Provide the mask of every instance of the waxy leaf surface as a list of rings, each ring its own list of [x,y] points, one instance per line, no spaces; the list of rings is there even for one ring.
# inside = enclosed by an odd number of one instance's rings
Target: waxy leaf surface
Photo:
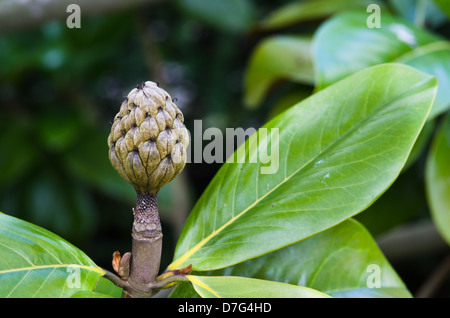
[[[392,16],[384,10],[381,14],[381,28],[368,28],[368,14],[364,12],[348,12],[339,14],[323,23],[315,34],[313,40],[313,57],[316,70],[316,85],[320,90],[355,72],[374,65],[385,63],[402,63],[413,67],[432,76],[436,76],[439,82],[439,89],[429,117],[430,120],[450,108],[450,92],[448,88],[450,84],[450,43],[437,35],[413,25],[398,17]]]
[[[243,277],[223,276],[196,276],[188,275],[187,277],[194,287],[198,294],[204,298],[327,298],[327,295],[313,289],[289,284]]]
[[[439,231],[449,245],[450,243],[450,115],[446,115],[436,135],[427,159],[426,170],[426,191],[432,217]]]
[[[248,139],[220,169],[196,204],[186,222],[176,248],[174,260],[168,269],[180,268],[192,264],[194,270],[210,270],[222,268],[262,255],[307,238],[334,226],[362,211],[377,199],[393,182],[399,174],[426,120],[436,93],[437,85],[436,79],[405,65],[395,64],[386,64],[365,69],[319,92],[271,120]],[[263,154],[269,154],[273,156],[268,160]]]
[[[411,297],[410,293],[378,247],[370,233],[357,221],[350,219],[336,226],[302,241],[265,255],[239,264],[222,269],[204,273],[209,276],[239,276],[286,283],[311,288],[337,298]],[[170,297],[197,297],[197,292],[188,284],[179,284],[172,293]],[[247,292],[244,285],[241,292]]]
[[[38,297],[36,298],[75,297],[82,295],[90,295],[90,297],[103,297],[104,295],[93,292],[98,279],[103,276],[104,271],[100,268],[80,250],[60,237],[40,227],[5,214],[0,213],[0,297],[25,298]]]

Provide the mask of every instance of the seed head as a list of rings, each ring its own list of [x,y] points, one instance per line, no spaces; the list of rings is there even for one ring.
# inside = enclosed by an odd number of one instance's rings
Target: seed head
[[[122,177],[133,186],[138,194],[145,195],[154,195],[158,193],[160,188],[175,178],[183,169],[186,163],[186,150],[189,144],[189,135],[184,123],[184,117],[168,93],[154,82],[146,81],[131,90],[114,119],[108,139],[109,151],[109,157],[112,164]]]

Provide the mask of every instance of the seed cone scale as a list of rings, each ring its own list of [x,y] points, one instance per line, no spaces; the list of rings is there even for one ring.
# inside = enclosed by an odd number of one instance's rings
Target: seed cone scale
[[[189,144],[189,135],[184,123],[183,114],[175,104],[169,94],[155,83],[150,81],[146,81],[130,91],[114,119],[108,139],[109,153],[109,158],[113,166],[123,178],[133,186],[138,194],[145,195],[155,195],[159,192],[160,188],[172,180],[181,173],[186,163],[186,151]]]

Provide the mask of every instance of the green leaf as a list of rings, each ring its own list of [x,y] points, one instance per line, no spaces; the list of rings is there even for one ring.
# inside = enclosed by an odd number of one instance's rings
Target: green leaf
[[[416,142],[404,167],[402,172],[408,170],[418,159],[426,149],[432,137],[435,130],[435,120],[429,120],[424,126]]]
[[[123,289],[117,286],[110,280],[104,277],[101,277],[98,281],[96,285],[94,291],[94,295],[91,297],[95,297],[98,295],[103,295],[106,297],[117,298],[121,298],[122,293]]]
[[[447,17],[450,17],[450,2],[449,4],[448,0],[433,0],[439,7],[442,11],[446,13]]]
[[[435,136],[427,161],[426,166],[425,180],[427,197],[429,202],[430,210],[434,223],[446,242],[450,244],[450,114],[447,114],[439,130]]]
[[[71,298],[113,298],[113,297],[107,294],[104,294],[92,291],[79,291],[81,292],[77,292],[71,295]]]
[[[274,29],[286,27],[296,23],[327,18],[327,17],[338,12],[353,9],[360,9],[365,10],[368,5],[379,3],[378,1],[370,0],[310,0],[308,1],[299,1],[291,2],[274,11],[271,15],[261,22],[260,27],[264,29]]]
[[[193,285],[198,294],[204,298],[327,298],[327,295],[313,289],[289,284],[242,277],[222,276],[215,277],[213,276],[198,276],[188,275],[186,276]]]
[[[81,251],[66,241],[54,234],[42,228],[22,220],[0,213],[0,271],[0,297],[26,298],[35,297],[70,297],[81,292],[93,291],[97,281],[105,272],[100,268]]]
[[[326,21],[318,30],[313,39],[313,57],[316,70],[316,84],[319,90],[355,72],[367,67],[383,63],[403,63],[414,67],[421,71],[437,77],[439,82],[439,88],[437,97],[429,117],[430,120],[450,107],[450,90],[446,89],[450,82],[450,42],[441,42],[441,38],[425,30],[416,27],[399,18],[392,16],[385,12],[382,13],[381,28],[368,28],[366,21],[368,14],[360,12],[346,12],[338,15]]]
[[[314,80],[314,74],[311,53],[311,41],[310,37],[298,36],[277,35],[269,38],[261,42],[255,49],[250,58],[245,75],[245,102],[248,107],[253,108],[259,106],[271,87],[279,80],[288,80],[300,83],[313,84]]]
[[[398,177],[392,186],[375,202],[367,209],[354,218],[361,222],[369,231],[375,237],[408,222],[418,219],[427,207],[427,203],[425,195],[422,172],[418,173],[416,169],[409,169]]]
[[[305,240],[268,254],[221,270],[214,271],[207,274],[214,276],[241,276],[281,282],[308,287],[336,297],[411,297],[410,293],[380,250],[370,234],[361,224],[351,219],[334,227]],[[170,297],[187,296],[192,296],[191,287],[187,284],[180,284]]]
[[[173,262],[168,268],[173,269],[193,264],[193,270],[210,270],[226,267],[300,241],[335,225],[367,208],[388,188],[399,174],[426,119],[436,92],[437,84],[435,79],[410,67],[397,64],[386,64],[365,69],[321,91],[276,117],[251,136],[236,152],[238,157],[232,156],[220,169],[196,204],[187,221],[177,244]],[[269,148],[272,155],[266,164],[249,162],[261,157]]]
[[[388,2],[389,6],[393,8],[395,12],[406,19],[410,22],[422,27],[426,25],[427,28],[435,28],[446,22],[447,18],[446,16],[432,0],[404,0],[400,1],[396,0],[389,0]]]
[[[439,86],[435,101],[429,117],[433,118],[440,114],[444,113],[450,106],[450,90],[448,89],[450,86],[450,42],[435,42],[404,55],[396,60],[397,63],[404,63],[424,72],[437,77],[439,84]]]

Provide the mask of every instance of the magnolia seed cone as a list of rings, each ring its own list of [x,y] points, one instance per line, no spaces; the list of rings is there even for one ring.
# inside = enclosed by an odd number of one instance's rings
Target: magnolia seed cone
[[[155,195],[159,192],[160,188],[175,178],[184,168],[186,161],[186,150],[189,144],[189,135],[184,123],[183,115],[167,92],[151,81],[146,81],[130,92],[122,104],[119,112],[115,117],[108,140],[109,150],[109,157],[112,164],[122,177],[133,186],[138,194],[145,195]]]

